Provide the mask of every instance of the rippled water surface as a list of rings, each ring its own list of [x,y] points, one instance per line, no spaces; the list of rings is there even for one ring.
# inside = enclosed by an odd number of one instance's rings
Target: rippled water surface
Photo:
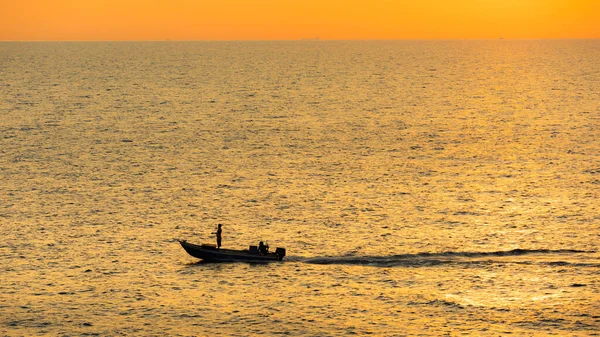
[[[591,336],[600,331],[600,41],[501,41],[313,42],[0,43],[0,237],[0,335],[15,336],[130,336],[287,335],[291,336],[527,335]],[[223,223],[224,248],[242,248],[266,239],[272,247],[287,247],[286,261],[267,264],[203,263],[185,253],[176,239],[210,243],[217,223]]]

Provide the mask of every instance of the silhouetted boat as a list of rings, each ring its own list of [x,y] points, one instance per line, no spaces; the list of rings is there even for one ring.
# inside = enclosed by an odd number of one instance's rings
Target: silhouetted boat
[[[286,254],[285,248],[276,248],[275,252],[259,252],[258,247],[256,246],[250,246],[248,250],[238,250],[218,248],[214,245],[210,244],[202,244],[200,245],[189,243],[185,240],[179,240],[179,242],[186,252],[192,256],[207,261],[281,261]]]

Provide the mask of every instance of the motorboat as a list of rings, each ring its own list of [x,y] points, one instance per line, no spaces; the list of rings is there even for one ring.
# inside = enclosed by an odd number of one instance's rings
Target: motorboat
[[[268,252],[268,246],[261,245],[257,246],[249,246],[249,248],[244,250],[227,249],[219,248],[213,244],[194,244],[190,243],[185,240],[179,240],[179,242],[185,251],[192,256],[203,260],[204,261],[280,261],[285,257],[286,253],[285,248],[276,248],[274,252]]]

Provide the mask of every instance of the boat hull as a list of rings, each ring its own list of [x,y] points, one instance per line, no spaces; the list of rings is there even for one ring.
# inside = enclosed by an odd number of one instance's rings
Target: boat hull
[[[184,240],[180,240],[179,242],[185,251],[192,256],[203,260],[204,261],[281,261],[285,254],[269,253],[263,254],[257,253],[253,253],[248,250],[238,250],[217,248],[211,245],[200,245],[189,243]]]

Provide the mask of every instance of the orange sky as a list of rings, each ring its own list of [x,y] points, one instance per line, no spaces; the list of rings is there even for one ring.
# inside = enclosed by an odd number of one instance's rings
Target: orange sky
[[[289,40],[318,37],[325,40],[354,39],[493,39],[500,37],[522,39],[539,38],[600,38],[600,0],[341,0],[162,0],[0,0],[0,40],[254,40]]]

